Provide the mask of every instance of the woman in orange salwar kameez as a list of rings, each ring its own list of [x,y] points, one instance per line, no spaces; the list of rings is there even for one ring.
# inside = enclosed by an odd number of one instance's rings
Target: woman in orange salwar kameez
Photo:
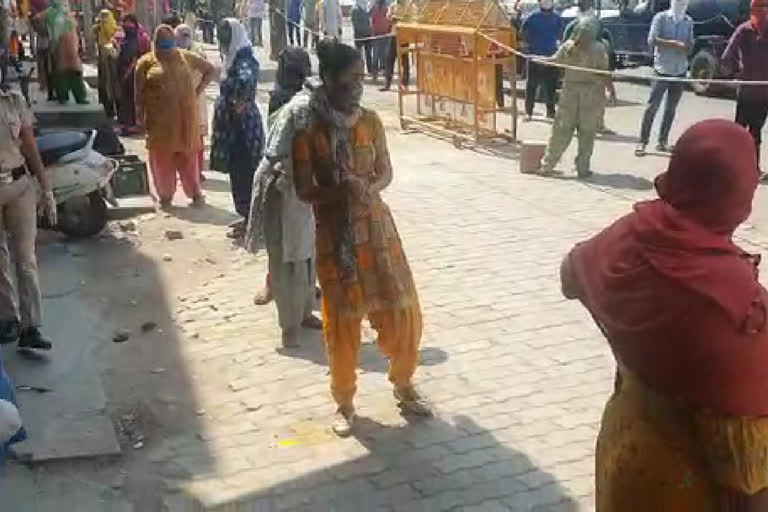
[[[306,129],[296,134],[293,149],[295,187],[299,198],[315,205],[317,274],[323,293],[323,317],[325,340],[330,363],[332,396],[339,407],[333,429],[339,435],[349,435],[354,421],[353,399],[356,389],[356,369],[361,339],[361,321],[366,316],[378,333],[378,345],[390,359],[389,379],[393,384],[396,399],[403,412],[421,415],[431,414],[429,408],[413,387],[412,378],[418,364],[422,319],[417,291],[391,213],[379,193],[391,183],[392,171],[383,127],[376,113],[359,106],[362,93],[363,65],[359,52],[352,47],[327,39],[318,45],[322,85],[314,91],[310,104],[312,117]]]

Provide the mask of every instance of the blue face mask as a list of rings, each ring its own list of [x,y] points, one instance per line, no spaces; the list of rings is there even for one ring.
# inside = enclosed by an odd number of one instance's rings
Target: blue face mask
[[[172,39],[161,39],[156,42],[156,48],[160,50],[165,51],[173,49],[176,45],[175,41]]]

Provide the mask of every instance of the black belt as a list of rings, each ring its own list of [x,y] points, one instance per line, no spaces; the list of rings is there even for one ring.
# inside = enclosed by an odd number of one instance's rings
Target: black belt
[[[26,165],[23,165],[18,167],[11,170],[11,174],[13,181],[16,181],[27,175],[28,173]]]

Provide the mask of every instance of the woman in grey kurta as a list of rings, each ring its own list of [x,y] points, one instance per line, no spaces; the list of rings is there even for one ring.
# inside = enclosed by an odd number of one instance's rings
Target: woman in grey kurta
[[[254,178],[251,210],[245,247],[253,254],[266,247],[269,261],[269,273],[272,293],[277,307],[283,346],[289,348],[298,346],[302,327],[317,329],[322,328],[322,322],[312,314],[315,301],[315,272],[314,261],[315,239],[315,223],[311,206],[299,200],[296,194],[293,182],[292,142],[297,131],[306,128],[310,118],[308,91],[301,91],[269,118],[270,127],[263,158]]]

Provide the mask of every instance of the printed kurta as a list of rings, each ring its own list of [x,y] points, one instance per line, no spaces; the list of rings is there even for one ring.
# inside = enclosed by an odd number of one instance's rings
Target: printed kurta
[[[197,151],[200,147],[200,136],[199,115],[192,73],[196,70],[204,73],[207,66],[207,62],[193,53],[183,50],[177,50],[173,54],[161,60],[155,56],[154,52],[142,56],[137,63],[135,75],[137,93],[143,95],[146,130],[146,144],[148,149],[156,149],[171,153],[179,152],[184,153]]]
[[[330,296],[345,310],[354,315],[407,306],[417,298],[411,272],[389,209],[378,193],[371,193],[369,204],[364,204],[352,197],[348,197],[356,255],[356,277],[346,281],[340,269],[336,241],[341,236],[339,229],[342,217],[347,214],[337,203],[319,204],[315,210],[317,222],[317,271],[325,296]],[[370,183],[391,166],[381,121],[373,111],[363,110],[360,119],[351,129],[350,138],[353,154],[353,171],[356,176]],[[298,135],[294,142],[294,165],[308,164],[312,166],[314,178],[319,186],[334,186],[334,164],[331,153],[332,143],[322,121],[315,118],[307,131]]]
[[[653,511],[698,512],[717,512],[722,510],[719,499],[720,487],[751,495],[768,487],[768,419],[718,415],[702,410],[687,409],[650,389],[625,368],[620,366],[620,379],[615,393],[606,406],[597,445],[596,458],[596,512]]]
[[[408,389],[418,364],[418,356],[422,330],[422,317],[417,293],[403,248],[390,211],[377,192],[369,192],[367,204],[349,195],[343,200],[318,203],[315,208],[317,241],[316,246],[317,276],[323,290],[323,325],[331,375],[331,394],[341,409],[351,407],[356,389],[356,370],[361,340],[361,320],[367,316],[378,335],[378,343],[381,350],[390,360],[389,379],[397,389]],[[363,109],[359,119],[349,130],[351,170],[358,178],[369,183],[389,172],[391,166],[382,124],[375,112]],[[315,116],[308,129],[295,137],[293,149],[295,176],[309,171],[316,186],[328,189],[338,188],[330,127]],[[351,275],[340,252],[345,226],[351,226],[354,254],[354,268]]]

